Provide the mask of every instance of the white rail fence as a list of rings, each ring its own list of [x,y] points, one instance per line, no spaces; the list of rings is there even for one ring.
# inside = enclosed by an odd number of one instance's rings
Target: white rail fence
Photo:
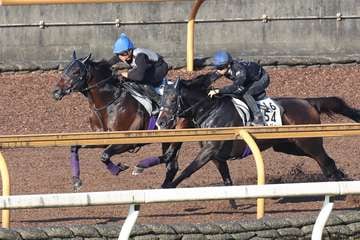
[[[0,209],[51,208],[108,205],[130,204],[129,214],[123,225],[119,235],[119,240],[124,240],[129,238],[132,228],[135,223],[138,216],[141,204],[170,202],[236,199],[263,198],[305,196],[325,196],[324,205],[315,223],[312,235],[313,240],[321,239],[323,229],[334,205],[330,197],[334,196],[360,194],[360,181],[345,181],[343,182],[330,182],[308,183],[258,185],[234,186],[210,187],[189,188],[167,189],[141,190],[113,191],[103,192],[73,193],[21,195],[8,196],[0,197]]]

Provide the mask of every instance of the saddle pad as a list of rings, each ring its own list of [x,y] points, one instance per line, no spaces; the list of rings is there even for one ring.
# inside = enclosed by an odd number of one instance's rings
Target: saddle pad
[[[146,110],[149,114],[151,117],[152,109],[152,104],[151,100],[147,97],[141,94],[135,90],[133,89],[128,89],[130,94],[141,104],[143,105]]]
[[[281,109],[275,101],[268,97],[267,98],[257,101],[257,103],[263,115],[266,127],[267,126],[282,126]]]
[[[235,107],[235,108],[239,114],[242,120],[244,126],[248,125],[247,124],[250,120],[250,112],[248,107],[244,102],[239,99],[235,98],[232,98],[232,101]]]
[[[152,113],[152,103],[150,99],[148,97],[141,94],[137,91],[135,89],[131,88],[130,90],[130,94],[140,103],[142,104],[149,114],[150,116]],[[159,94],[161,97],[163,94],[165,81],[167,81],[167,84],[174,84],[173,82],[166,79],[164,79],[159,87],[154,88],[157,94]]]
[[[257,101],[257,104],[264,118],[265,124],[267,126],[281,126],[282,124],[281,113],[281,108],[277,105],[275,101],[268,97],[267,98]],[[244,126],[246,126],[248,122],[249,123],[251,116],[250,111],[248,107],[244,102],[239,99],[235,98],[232,98],[232,101],[243,122]]]

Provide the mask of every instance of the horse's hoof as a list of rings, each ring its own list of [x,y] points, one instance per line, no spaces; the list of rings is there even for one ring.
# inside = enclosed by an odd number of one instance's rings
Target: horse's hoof
[[[232,200],[229,200],[230,207],[233,209],[237,209],[237,205],[235,200],[234,199],[230,199]]]
[[[110,155],[104,152],[103,152],[101,156],[101,160],[102,162],[106,162],[110,159]]]
[[[82,186],[82,181],[77,177],[73,177],[72,181],[73,185],[73,188],[75,192],[81,191],[80,190]]]
[[[144,172],[145,169],[141,167],[135,166],[132,172],[132,175],[136,176],[139,175]]]
[[[352,180],[348,177],[347,176],[341,169],[337,169],[329,178],[330,181],[349,181]]]
[[[121,173],[121,171],[124,171],[128,169],[130,167],[126,165],[121,163],[118,163],[117,165],[119,168]]]
[[[162,188],[166,189],[171,188],[175,188],[175,186],[173,184],[169,183],[167,184],[162,184],[161,187]]]

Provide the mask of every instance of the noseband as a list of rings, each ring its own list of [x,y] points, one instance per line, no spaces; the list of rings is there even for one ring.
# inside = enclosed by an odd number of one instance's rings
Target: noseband
[[[88,71],[89,73],[88,68],[82,61],[76,59],[69,65],[68,65],[64,71],[64,75],[68,78],[71,79],[71,84],[69,88],[67,89],[70,92],[74,90],[74,86],[78,86],[76,85],[81,84],[80,86],[83,86],[86,81],[87,81]],[[76,78],[72,77],[74,76],[69,76],[69,71],[75,64],[79,64],[80,66],[80,73],[78,77]],[[84,90],[86,89],[80,89],[77,91],[82,92],[86,91]]]

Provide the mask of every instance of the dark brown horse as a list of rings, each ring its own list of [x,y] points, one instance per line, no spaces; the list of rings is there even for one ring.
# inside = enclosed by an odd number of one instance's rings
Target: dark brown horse
[[[55,100],[61,100],[64,96],[74,92],[80,92],[87,98],[91,112],[90,119],[90,125],[93,131],[111,131],[134,130],[146,130],[155,128],[155,117],[151,116],[151,111],[147,110],[133,95],[141,93],[141,87],[134,89],[138,86],[114,76],[109,63],[106,61],[95,62],[90,59],[91,55],[82,59],[77,59],[74,51],[72,61],[65,68],[53,92],[53,96]],[[117,175],[122,171],[126,170],[129,167],[121,163],[115,164],[111,161],[111,157],[116,154],[120,154],[127,151],[134,151],[142,145],[127,145],[92,146],[82,146],[83,147],[100,147],[105,148],[101,156],[101,160],[113,175]],[[170,164],[173,162],[167,158],[177,158],[177,151],[181,145],[180,143],[174,144],[162,144],[163,153],[169,148],[165,155],[158,157],[151,157],[139,162],[138,168],[145,168],[165,162]],[[78,151],[81,146],[72,146],[71,149],[71,161],[74,189],[78,191],[81,186],[80,171]],[[187,126],[185,121],[180,121],[177,127],[180,128]],[[170,172],[166,177],[172,179],[173,177]]]
[[[196,127],[207,128],[226,127],[243,126],[243,120],[235,108],[230,96],[225,96],[220,98],[210,99],[207,95],[211,82],[203,78],[199,78],[191,81],[178,80],[175,85],[169,85],[165,86],[164,93],[161,104],[161,110],[158,118],[157,123],[161,128],[172,128],[176,121],[176,117],[180,116],[190,118],[196,125]],[[280,98],[274,99],[280,104],[284,110],[282,117],[282,123],[285,125],[308,124],[320,124],[320,113],[335,114],[340,114],[358,122],[360,121],[360,111],[350,107],[341,99],[337,97],[323,97],[321,98]],[[226,160],[231,159],[244,157],[252,153],[251,152],[244,141],[203,141],[201,150],[189,166],[185,168],[177,178],[163,187],[175,187],[185,179],[189,177],[211,160],[215,163],[223,179],[225,185],[233,185]],[[256,141],[261,151],[272,147],[275,151],[300,156],[307,156],[316,160],[325,176],[329,179],[340,180],[344,177],[344,173],[336,167],[334,160],[327,154],[323,146],[323,138],[314,138],[278,139]],[[171,170],[175,176],[178,169],[175,168]]]

